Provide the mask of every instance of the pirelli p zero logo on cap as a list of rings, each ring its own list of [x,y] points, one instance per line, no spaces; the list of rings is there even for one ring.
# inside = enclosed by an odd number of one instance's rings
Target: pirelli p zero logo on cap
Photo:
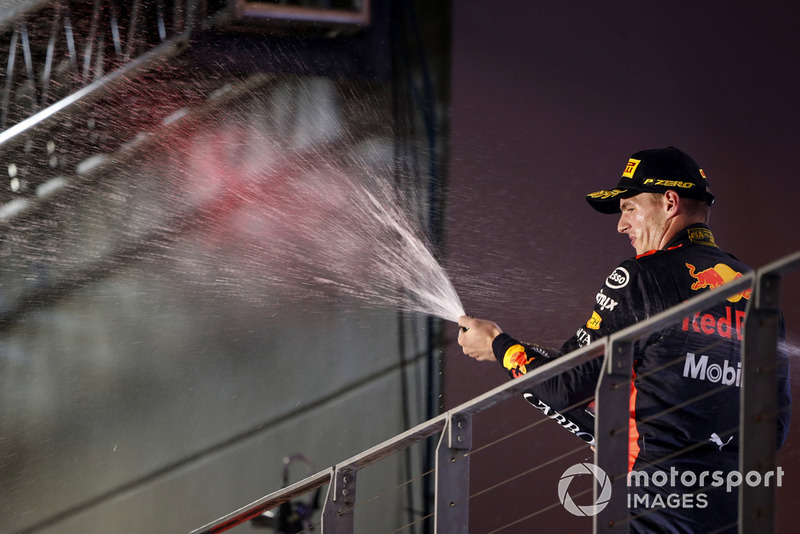
[[[633,158],[630,158],[627,163],[623,173],[622,172],[622,177],[629,178],[633,178],[633,175],[641,160]]]
[[[698,169],[700,174],[701,175],[703,179],[707,179],[707,178],[703,170],[704,169]]]

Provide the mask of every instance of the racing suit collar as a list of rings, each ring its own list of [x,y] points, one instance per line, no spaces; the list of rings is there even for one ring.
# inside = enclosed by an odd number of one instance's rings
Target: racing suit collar
[[[668,250],[690,244],[696,244],[717,247],[713,234],[708,226],[702,223],[696,223],[687,227],[681,231],[666,245],[665,249]]]

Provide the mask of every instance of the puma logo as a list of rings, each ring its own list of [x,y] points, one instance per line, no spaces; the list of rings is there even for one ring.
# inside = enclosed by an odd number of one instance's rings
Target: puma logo
[[[730,436],[727,441],[723,442],[719,435],[716,433],[712,433],[708,441],[713,443],[718,446],[719,450],[720,450],[732,440],[734,436]]]

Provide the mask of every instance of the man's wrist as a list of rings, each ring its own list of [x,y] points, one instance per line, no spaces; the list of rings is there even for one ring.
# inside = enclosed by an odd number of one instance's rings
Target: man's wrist
[[[502,363],[503,356],[508,348],[517,342],[514,338],[503,332],[501,332],[492,339],[492,350],[496,359]]]

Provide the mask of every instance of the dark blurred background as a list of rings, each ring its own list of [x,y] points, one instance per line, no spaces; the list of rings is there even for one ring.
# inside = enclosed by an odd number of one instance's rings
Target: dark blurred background
[[[797,62],[800,37],[792,27],[800,9],[790,2],[759,6],[686,2],[542,3],[470,1],[454,3],[451,142],[447,229],[450,270],[468,313],[493,320],[517,338],[558,346],[586,321],[597,289],[618,262],[634,254],[626,239],[616,233],[617,218],[592,211],[584,199],[586,193],[615,186],[629,155],[641,149],[674,145],[691,154],[707,174],[717,199],[710,223],[719,245],[756,269],[800,248],[800,187],[796,162],[800,133],[800,75],[791,66]],[[486,532],[555,502],[558,479],[567,467],[584,459],[579,453],[480,497],[479,511],[471,515],[473,532]],[[517,458],[513,465],[473,462],[473,491],[570,450],[575,439],[549,423],[501,445],[492,458]],[[470,361],[454,347],[446,353],[446,405],[453,406],[506,379],[501,369]],[[787,473],[778,494],[778,532],[790,532],[798,518],[794,503],[800,490],[800,436],[796,424],[777,461]],[[516,532],[589,532],[590,519],[573,517],[558,505],[518,525]],[[481,441],[490,442],[538,414],[521,402],[491,414],[488,426],[475,424]],[[790,341],[800,342],[800,276],[796,273],[784,280],[783,301]]]

